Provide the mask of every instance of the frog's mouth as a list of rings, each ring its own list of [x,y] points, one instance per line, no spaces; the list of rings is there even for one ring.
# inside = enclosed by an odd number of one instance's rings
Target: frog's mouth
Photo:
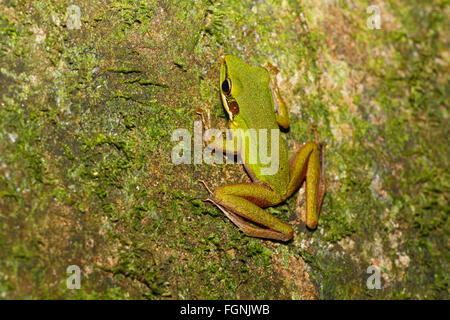
[[[233,121],[233,114],[230,110],[230,108],[228,102],[228,101],[225,95],[221,92],[221,96],[223,105],[227,113],[230,120]]]

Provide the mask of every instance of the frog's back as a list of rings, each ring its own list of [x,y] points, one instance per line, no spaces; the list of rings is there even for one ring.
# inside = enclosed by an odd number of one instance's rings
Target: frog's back
[[[271,186],[277,192],[284,193],[289,179],[289,170],[286,144],[280,132],[276,119],[273,99],[269,84],[270,79],[268,71],[261,67],[250,66],[233,56],[226,56],[234,60],[229,64],[233,69],[229,70],[233,76],[232,84],[240,88],[235,98],[239,106],[239,115],[235,116],[235,120],[243,130],[255,129],[257,136],[257,144],[261,149],[261,135],[266,133],[267,147],[262,150],[269,157],[273,156],[272,163],[275,167],[271,170],[267,170],[272,164],[262,164],[259,154],[259,149],[256,163],[249,163],[248,151],[252,149],[246,146],[244,161],[249,172],[253,179],[264,182]],[[278,135],[279,140],[272,145],[272,130],[275,130]],[[263,170],[270,174],[264,174]],[[266,129],[266,131],[261,131],[261,129]]]

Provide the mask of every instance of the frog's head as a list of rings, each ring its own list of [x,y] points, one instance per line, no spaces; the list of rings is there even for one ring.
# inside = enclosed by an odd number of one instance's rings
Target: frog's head
[[[269,74],[265,68],[256,66],[250,66],[235,56],[230,55],[226,55],[222,62],[220,70],[220,90],[222,101],[231,121],[241,112],[257,112],[257,110],[248,110],[267,103],[267,98],[271,96],[269,85]]]

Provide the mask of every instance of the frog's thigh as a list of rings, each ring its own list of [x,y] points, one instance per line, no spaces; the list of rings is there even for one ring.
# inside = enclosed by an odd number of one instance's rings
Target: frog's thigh
[[[282,198],[279,194],[261,185],[252,183],[246,184],[236,184],[219,187],[214,193],[214,198],[217,203],[226,216],[245,233],[250,236],[264,238],[286,241],[292,238],[293,234],[292,227],[266,212],[262,207],[272,206],[281,202]],[[266,227],[266,228],[256,226],[251,224],[247,220]]]
[[[317,225],[319,212],[325,191],[325,183],[323,177],[323,171],[321,171],[321,165],[319,157],[319,149],[317,144],[312,142],[307,142],[290,160],[290,179],[288,187],[288,196],[289,196],[298,189],[305,178],[306,178],[306,224],[310,229],[314,229]]]

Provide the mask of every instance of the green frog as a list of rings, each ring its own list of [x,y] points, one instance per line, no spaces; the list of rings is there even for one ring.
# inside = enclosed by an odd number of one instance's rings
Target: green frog
[[[326,185],[324,175],[323,145],[319,143],[317,131],[314,129],[316,141],[306,143],[289,158],[286,143],[282,137],[274,144],[271,139],[266,139],[267,149],[277,148],[278,160],[278,167],[275,173],[265,174],[266,163],[261,163],[259,156],[255,162],[248,161],[250,148],[240,149],[231,148],[231,153],[241,155],[246,170],[253,182],[224,185],[211,192],[204,181],[200,180],[205,186],[210,194],[210,198],[204,200],[214,203],[238,227],[249,236],[284,241],[288,241],[293,238],[294,230],[290,225],[271,215],[264,208],[276,205],[284,201],[300,188],[302,182],[306,179],[306,224],[309,229],[313,229],[317,227],[320,208],[326,191]],[[275,76],[269,76],[278,72],[277,68],[268,63],[264,67],[248,65],[236,56],[226,55],[222,61],[220,69],[220,93],[223,104],[229,118],[229,126],[233,133],[232,139],[243,142],[245,130],[252,129],[259,130],[264,129],[271,131],[289,127],[288,109],[280,94]],[[230,153],[226,148],[226,141],[212,141],[215,147],[226,153]],[[202,113],[202,118],[205,125],[205,121]]]

